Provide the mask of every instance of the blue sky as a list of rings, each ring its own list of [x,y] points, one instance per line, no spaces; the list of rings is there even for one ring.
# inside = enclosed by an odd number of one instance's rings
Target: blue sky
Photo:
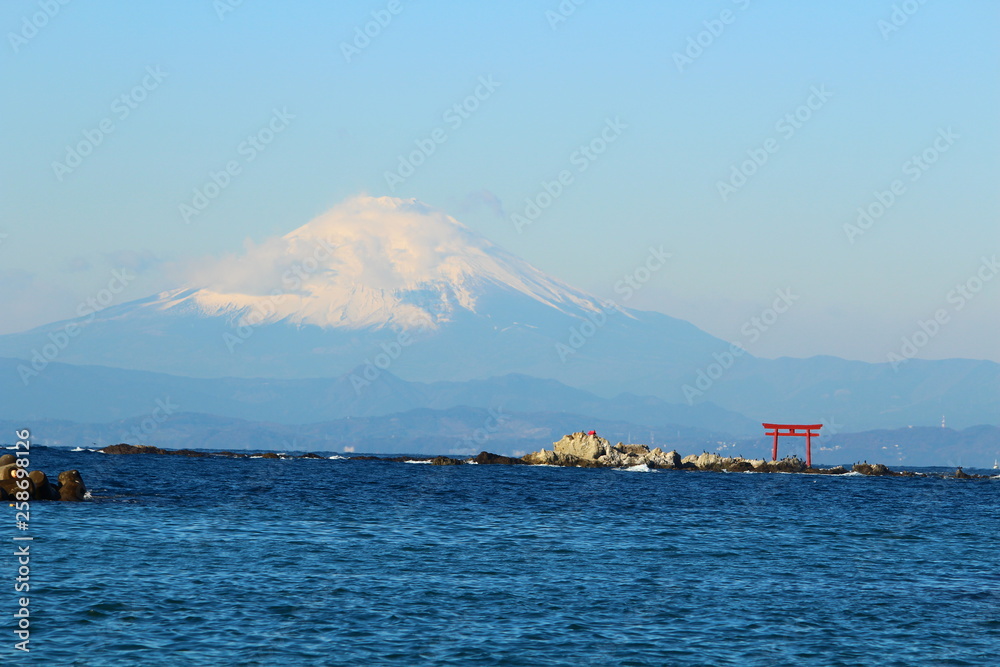
[[[943,309],[945,322],[915,350],[920,357],[1000,358],[1000,281],[990,260],[1000,249],[998,225],[1000,6],[988,1],[789,3],[785,2],[621,3],[587,0],[563,18],[559,2],[244,2],[180,1],[166,4],[36,1],[3,3],[0,66],[8,97],[3,109],[0,226],[0,300],[3,334],[74,315],[78,303],[113,279],[112,270],[126,267],[137,276],[120,295],[123,301],[176,285],[193,259],[238,250],[244,242],[286,233],[347,197],[360,193],[414,197],[435,205],[543,270],[600,296],[615,297],[614,285],[661,245],[673,256],[625,305],[675,315],[763,356],[827,354],[883,362]],[[774,303],[776,290],[792,290],[796,302],[752,342],[739,332]],[[532,223],[517,230],[516,218],[563,170],[573,178]],[[444,138],[404,182],[389,186],[386,173],[435,133]],[[231,161],[238,168],[203,210],[186,222],[181,210]],[[599,156],[580,162],[579,148],[599,139],[609,123],[618,128]],[[376,12],[386,24],[345,58],[345,49]],[[101,141],[68,172],[67,149],[89,139]],[[448,110],[480,92],[464,117]],[[882,214],[857,228],[858,207]],[[258,133],[273,140],[259,150],[244,142]]]

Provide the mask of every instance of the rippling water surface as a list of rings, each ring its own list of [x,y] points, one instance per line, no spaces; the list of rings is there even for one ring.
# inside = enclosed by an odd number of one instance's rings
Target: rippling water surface
[[[0,650],[4,664],[99,665],[378,665],[808,665],[1000,664],[1000,478],[981,481],[577,469],[517,466],[437,466],[342,460],[230,460],[151,456],[117,456],[38,449],[32,464],[51,473],[79,468],[96,499],[85,503],[32,503],[31,654],[15,654],[11,637]],[[13,608],[13,558],[2,561],[11,583],[2,609]],[[3,531],[8,542],[17,534],[11,509]]]

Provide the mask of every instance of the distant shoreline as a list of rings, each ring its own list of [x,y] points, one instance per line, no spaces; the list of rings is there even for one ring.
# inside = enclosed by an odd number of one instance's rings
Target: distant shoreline
[[[471,465],[519,465],[539,467],[562,467],[628,469],[644,466],[650,470],[672,470],[692,472],[723,472],[807,474],[829,476],[850,476],[979,479],[1000,478],[996,476],[965,473],[961,466],[952,474],[903,470],[895,470],[883,464],[857,463],[849,468],[842,466],[808,468],[803,461],[794,456],[774,461],[767,461],[721,456],[707,453],[685,457],[676,465],[659,465],[655,455],[641,464],[623,460],[624,465],[608,465],[596,460],[570,457],[550,462],[538,462],[538,453],[521,457],[509,457],[484,451],[473,457],[410,455],[381,455],[362,453],[329,453],[322,455],[312,452],[293,454],[271,451],[205,451],[189,449],[166,449],[152,446],[122,443],[94,449],[72,448],[56,448],[66,451],[86,451],[119,456],[142,455],[162,455],[207,458],[292,460],[298,459],[367,461],[389,463],[420,463],[442,466]],[[631,445],[626,447],[646,447]]]

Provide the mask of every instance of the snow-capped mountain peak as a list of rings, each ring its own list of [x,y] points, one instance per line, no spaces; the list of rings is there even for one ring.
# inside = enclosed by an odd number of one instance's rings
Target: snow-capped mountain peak
[[[243,253],[212,260],[196,271],[193,289],[162,294],[157,306],[163,309],[194,308],[206,315],[230,315],[255,323],[282,321],[326,327],[361,328],[390,326],[399,328],[434,327],[453,319],[460,310],[477,313],[477,304],[485,294],[499,290],[519,294],[569,315],[600,309],[599,300],[561,283],[500,248],[450,216],[414,199],[356,196],[284,236],[256,244],[248,243]]]

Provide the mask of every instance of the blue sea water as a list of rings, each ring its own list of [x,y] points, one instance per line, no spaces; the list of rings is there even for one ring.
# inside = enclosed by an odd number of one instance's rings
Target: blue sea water
[[[0,533],[10,546],[14,536],[31,535],[30,655],[13,650],[15,636],[8,630],[0,651],[4,665],[975,665],[1000,664],[1000,480],[956,480],[491,466],[448,466],[345,460],[210,459],[35,449],[31,466],[51,473],[78,468],[95,498],[85,503],[32,503],[29,531],[17,531],[11,508]],[[0,608],[13,628],[15,558],[1,557]]]

